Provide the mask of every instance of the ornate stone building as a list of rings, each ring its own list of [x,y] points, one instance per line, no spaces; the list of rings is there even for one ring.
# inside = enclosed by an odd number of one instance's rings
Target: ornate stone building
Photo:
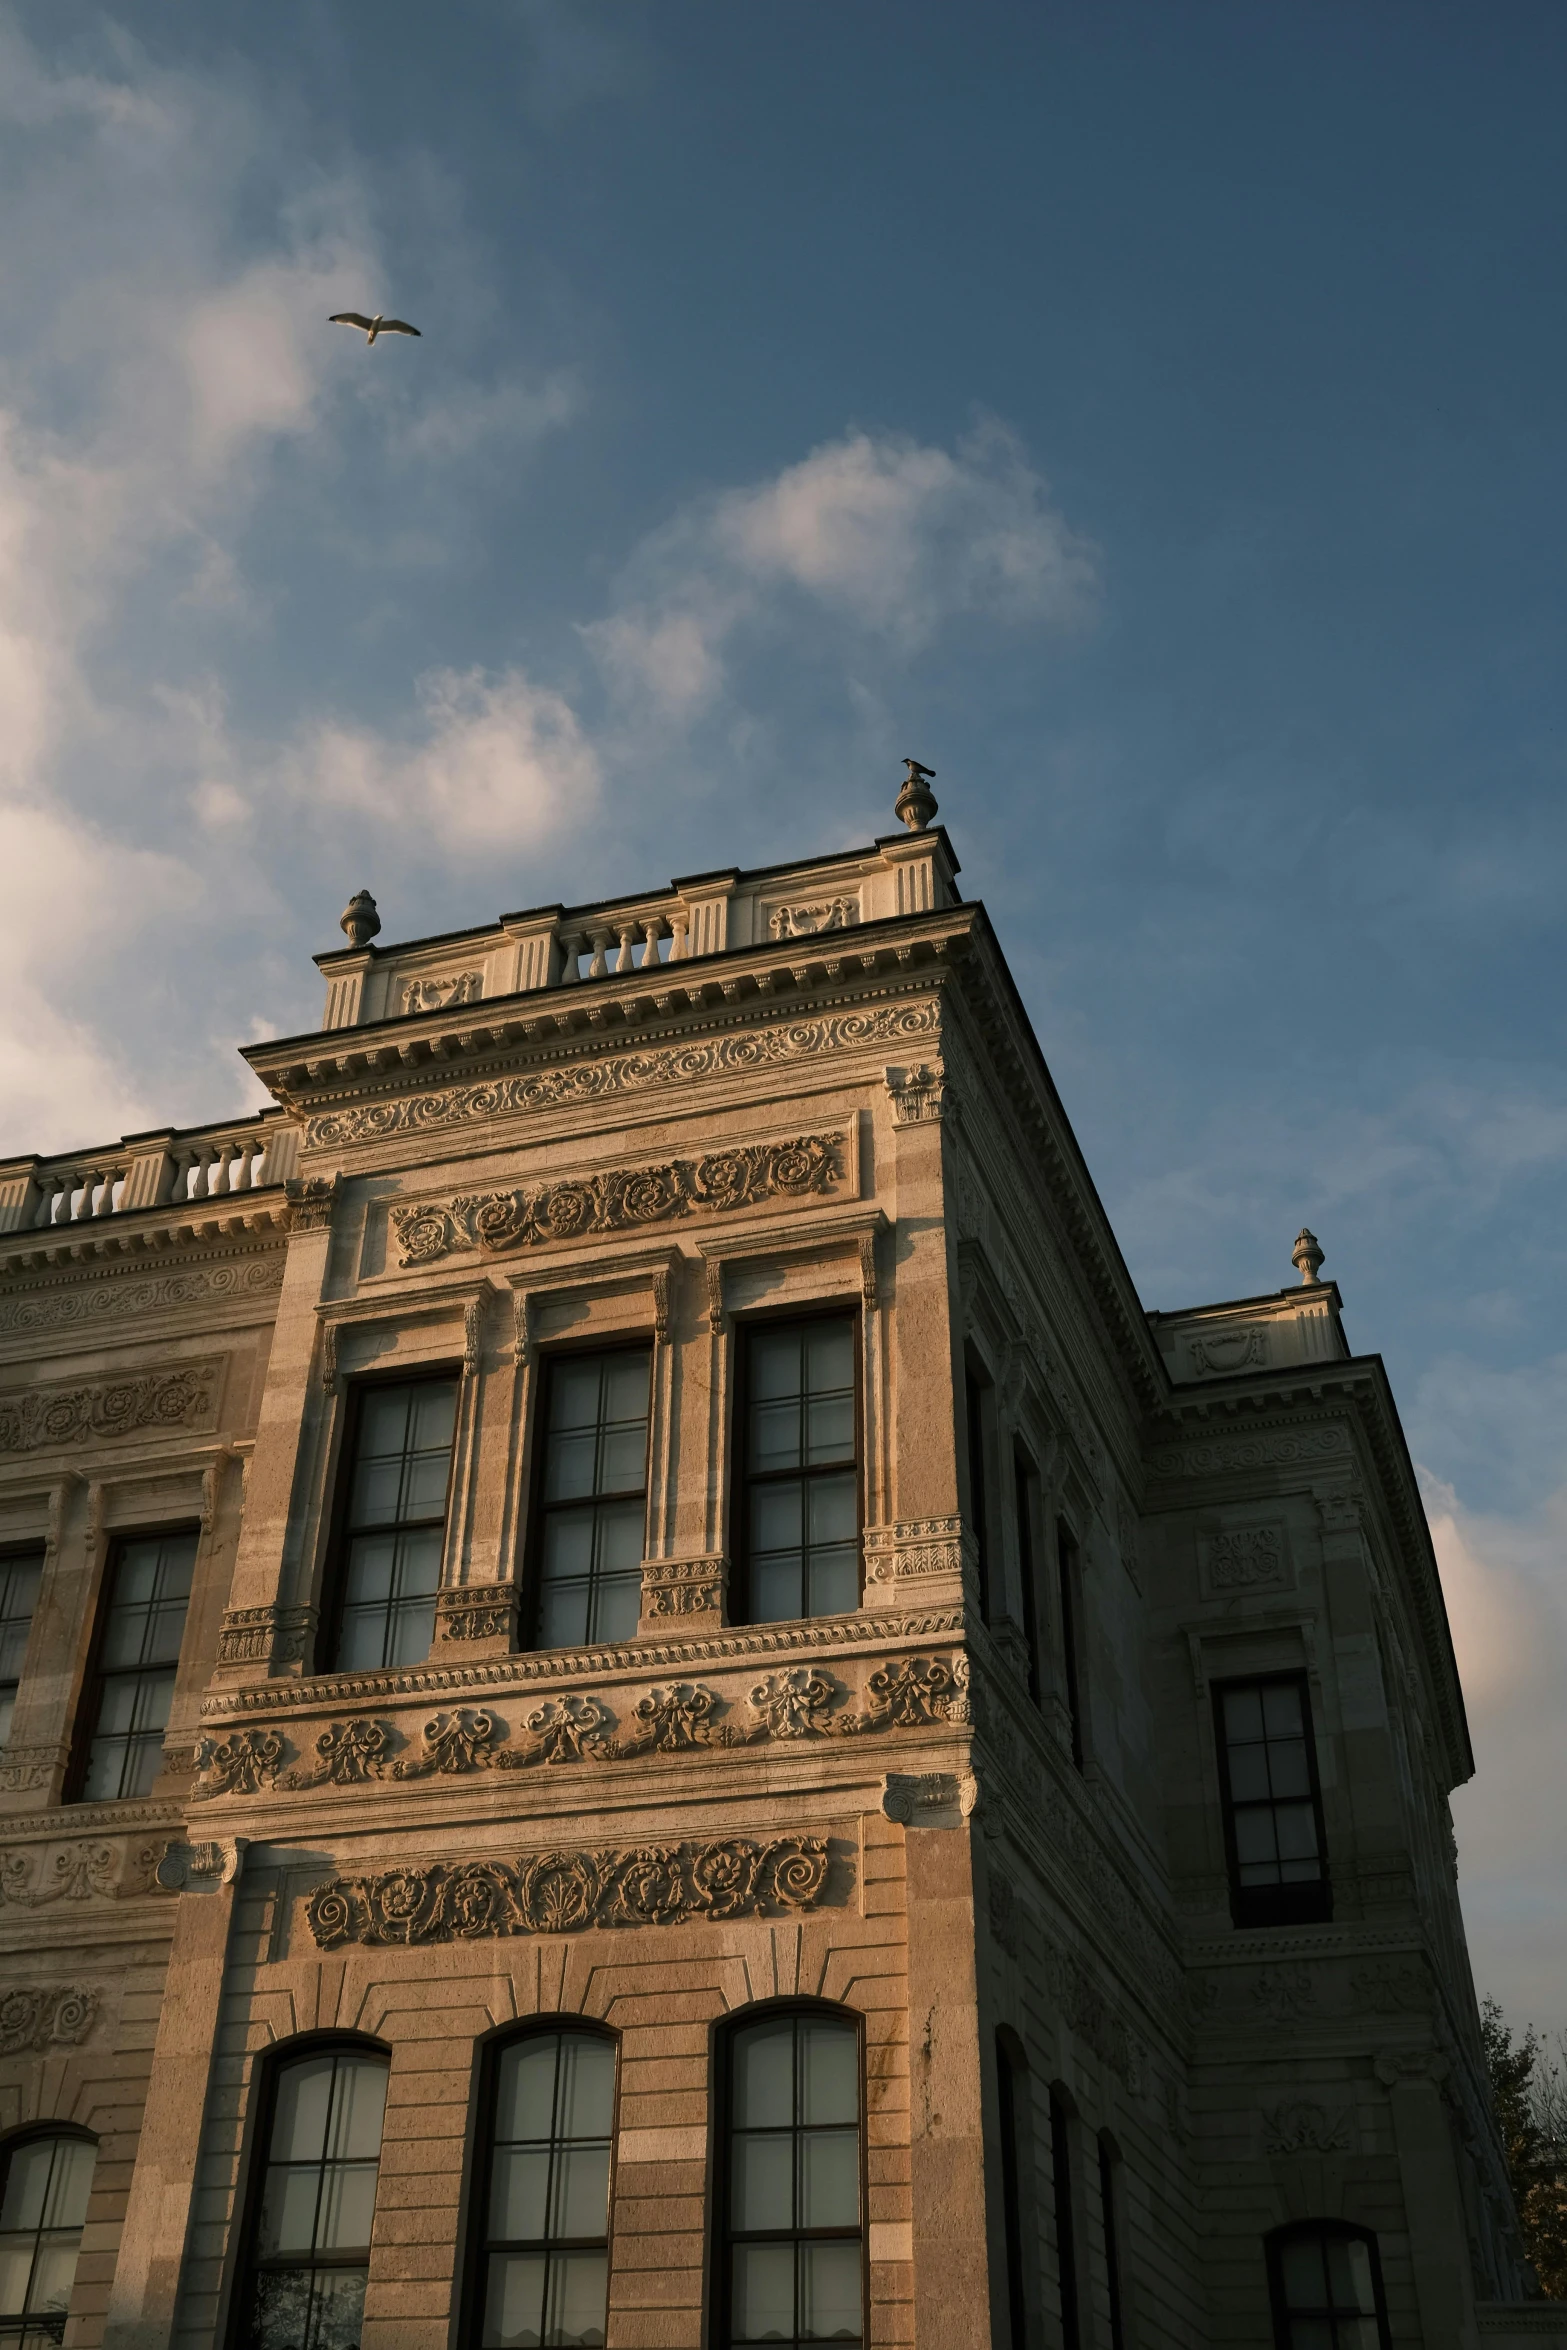
[[[276,1105],[255,1118],[0,1169],[0,2342],[163,2350],[475,2350],[548,2341],[651,2350],[820,2341],[1047,2350],[1567,2343],[1559,2316],[1526,2302],[1478,2047],[1446,1798],[1472,1764],[1434,1557],[1381,1361],[1352,1354],[1309,1233],[1295,1287],[1182,1313],[1141,1308],[982,907],[968,902],[917,768],[892,838],[803,865],[705,874],[624,903],[539,910],[395,949],[356,899],[316,1033],[248,1050]]]

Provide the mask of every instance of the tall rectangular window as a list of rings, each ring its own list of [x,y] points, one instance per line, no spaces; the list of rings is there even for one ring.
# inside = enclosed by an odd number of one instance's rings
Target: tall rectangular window
[[[748,1580],[748,1619],[753,1622],[783,1621],[854,1610],[861,1596],[854,1317],[831,1316],[784,1324],[754,1324],[745,1333],[744,1397],[744,1535]]]
[[[1028,2350],[1028,2317],[1025,2172],[1023,2133],[1028,2104],[1028,2072],[1002,2035],[997,2036],[998,2113],[1001,2147],[1001,2188],[1011,2350]]]
[[[987,1516],[987,1465],[984,1388],[972,1368],[965,1370],[965,1395],[969,1504],[971,1526],[975,1541],[981,1619],[988,1624],[992,1618],[992,1578]]]
[[[847,2015],[813,2011],[775,2013],[735,2031],[729,2043],[719,2195],[722,2257],[720,2341],[734,2349],[754,2344],[790,2350],[824,2342],[859,2344],[865,2339],[860,2050],[857,2024]]]
[[[1080,1652],[1079,1597],[1079,1562],[1076,1542],[1064,1523],[1057,1523],[1057,1575],[1062,1657],[1063,1689],[1069,1716],[1072,1758],[1078,1770],[1084,1766],[1084,1744]]]
[[[41,1581],[43,1552],[41,1547],[0,1558],[0,1746],[8,1743],[23,1661]]]
[[[1305,1675],[1288,1674],[1216,1685],[1215,1697],[1234,1923],[1247,1926],[1318,1921],[1331,1917],[1331,1896],[1326,1873],[1320,1797]]]
[[[92,1728],[80,1766],[77,1797],[85,1801],[132,1800],[146,1795],[162,1768],[163,1735],[169,1719],[199,1537],[195,1531],[123,1540],[115,1545],[108,1564],[106,1601],[100,1622],[89,1705]]]
[[[1081,2350],[1077,2252],[1071,2169],[1071,2121],[1065,2101],[1058,2090],[1051,2089],[1050,2106],[1053,2198],[1058,2279],[1059,2309],[1063,2350]]]
[[[1042,1692],[1043,1680],[1039,1625],[1039,1606],[1034,1533],[1038,1481],[1028,1461],[1020,1454],[1014,1457],[1015,1493],[1019,1573],[1023,1629],[1027,1648],[1029,1693],[1037,1704]]]
[[[444,1543],[458,1387],[453,1377],[364,1386],[359,1390],[342,1539],[342,1566],[334,1670],[382,1669],[421,1662],[431,1649]]]
[[[1119,2211],[1120,2198],[1119,2159],[1112,2144],[1102,2133],[1099,2141],[1098,2154],[1099,2179],[1108,2298],[1109,2332],[1109,2350],[1125,2350],[1126,2338],[1121,2266]]]
[[[545,1648],[633,1638],[639,1622],[645,1530],[651,1356],[643,1347],[591,1355],[558,1357],[549,1362],[537,1551],[537,1641]]]

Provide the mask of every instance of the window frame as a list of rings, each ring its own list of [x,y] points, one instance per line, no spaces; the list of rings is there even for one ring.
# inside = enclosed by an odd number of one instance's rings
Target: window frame
[[[214,2337],[230,2350],[244,2350],[243,2331],[248,2315],[248,2290],[259,2265],[255,2250],[264,2196],[280,2077],[292,2063],[338,2052],[379,2058],[385,2068],[390,2087],[391,2047],[371,2035],[339,2030],[318,2030],[294,2035],[260,2052],[253,2070],[243,2162],[243,2193],[235,2199],[241,2222],[237,2237],[231,2232],[227,2301]],[[372,2227],[379,2204],[380,2165],[385,2145],[385,2121],[383,2108],[383,2133],[377,2160],[377,2191]],[[365,2265],[368,2273],[373,2261],[373,2243]],[[321,2266],[345,2266],[349,2263],[321,2262]]]
[[[543,1569],[546,1517],[550,1507],[544,1500],[549,1434],[549,1409],[554,1366],[567,1361],[616,1353],[646,1352],[649,1358],[649,1390],[646,1451],[640,1497],[643,1505],[643,1561],[648,1555],[648,1507],[651,1496],[657,1350],[656,1335],[650,1326],[645,1332],[620,1330],[563,1342],[540,1350],[535,1356],[530,1383],[527,1510],[519,1582],[519,1650],[524,1653],[553,1654],[565,1651],[542,1649],[538,1637],[542,1625]],[[633,1499],[634,1495],[624,1495],[604,1498]],[[585,1641],[584,1646],[604,1645]]]
[[[1069,1724],[1071,1761],[1080,1774],[1085,1768],[1087,1749],[1085,1698],[1082,1553],[1076,1533],[1065,1513],[1058,1513],[1054,1523],[1055,1595],[1058,1618],[1061,1667],[1061,1696]]]
[[[964,1436],[969,1527],[974,1539],[975,1568],[980,1621],[990,1627],[1002,1612],[998,1604],[993,1498],[990,1488],[993,1459],[992,1431],[987,1421],[994,1408],[994,1385],[970,1351],[966,1350],[963,1363]]]
[[[1101,2129],[1096,2140],[1103,2245],[1106,2273],[1109,2350],[1126,2350],[1127,2338],[1124,2157],[1112,2132]]]
[[[1359,2241],[1368,2246],[1373,2289],[1374,2315],[1381,2350],[1393,2350],[1377,2231],[1339,2218],[1323,2217],[1287,2222],[1266,2233],[1264,2245],[1275,2350],[1288,2350],[1290,2319],[1306,2313],[1289,2311],[1284,2298],[1282,2251],[1291,2238],[1315,2237]],[[1327,2320],[1337,2333],[1337,2320],[1331,2317]]]
[[[1033,2075],[1018,2035],[1004,2024],[994,2034],[997,2087],[997,2117],[1001,2159],[999,2171],[1004,2260],[1011,2350],[1032,2350],[1038,2332],[1034,2306],[1038,2295],[1037,2237],[1031,2249],[1025,2224],[1037,2205],[1033,2177]]]
[[[195,1538],[192,1581],[176,1664],[174,1698],[179,1696],[179,1679],[201,1563],[202,1530],[198,1519],[180,1518],[146,1527],[115,1528],[109,1534],[94,1600],[92,1630],[75,1706],[69,1759],[61,1798],[62,1806],[86,1800],[84,1789],[107,1675],[102,1664],[121,1553],[130,1544],[186,1536]],[[122,1797],[102,1801],[134,1801],[147,1799]]]
[[[477,2345],[482,2333],[488,2261],[488,2212],[495,2149],[494,2114],[500,2065],[506,2050],[527,2039],[576,2031],[610,2046],[615,2061],[605,2233],[606,2271],[606,2312],[614,2274],[615,2220],[623,2066],[622,2034],[596,2018],[567,2011],[552,2011],[510,2023],[487,2035],[478,2046],[470,2091],[470,2158],[466,2166],[467,2184],[460,2236],[463,2264],[459,2290],[453,2295],[458,2314],[457,2341]]]
[[[8,2184],[10,2164],[15,2153],[29,2145],[44,2141],[66,2140],[92,2146],[95,2157],[95,2174],[88,2198],[88,2213],[91,2208],[92,2194],[97,2191],[96,2156],[103,2146],[100,2136],[82,2125],[67,2120],[51,2121],[40,2120],[17,2127],[0,2137],[0,2200]],[[0,2330],[0,2350],[7,2343],[21,2343],[23,2330],[15,2334]],[[65,2327],[70,2321],[69,2302],[59,2338],[63,2340]],[[71,2299],[75,2294],[77,2278],[73,2268]],[[9,2319],[0,2314],[0,2326],[7,2326]],[[90,2222],[84,2213],[83,2233]],[[81,2256],[80,2242],[77,2249],[78,2264]],[[35,2237],[44,2231],[34,2230]]]
[[[737,1625],[753,1625],[750,1547],[750,1494],[754,1478],[749,1468],[750,1347],[752,1331],[831,1320],[846,1321],[850,1327],[854,1401],[855,1542],[859,1568],[859,1592],[851,1615],[864,1607],[866,1578],[864,1542],[865,1519],[866,1453],[863,1310],[858,1300],[841,1294],[830,1298],[761,1309],[736,1318],[729,1452],[732,1473],[727,1477],[731,1567],[729,1620]],[[822,1470],[794,1469],[757,1473],[754,1483],[780,1482],[787,1477],[842,1473],[845,1464],[823,1465]],[[826,1621],[827,1617],[766,1618],[767,1623]]]
[[[1033,1459],[1020,1444],[1014,1444],[1012,1455],[1018,1574],[1022,1626],[1028,1654],[1028,1692],[1036,1707],[1043,1702],[1045,1683],[1044,1643],[1042,1639],[1037,1534],[1043,1513],[1042,1480]]]
[[[23,1682],[27,1674],[27,1651],[31,1644],[44,1596],[44,1578],[49,1562],[49,1544],[42,1536],[8,1543],[0,1547],[0,1575],[17,1565],[36,1561],[39,1572],[38,1591],[28,1623],[28,1636],[18,1663],[15,1681],[0,1678],[0,1700],[8,1690],[12,1696],[12,1722]],[[0,1753],[9,1742],[9,1734],[0,1743]]]
[[[1078,2118],[1071,2097],[1060,2082],[1051,2082],[1049,2090],[1052,2231],[1056,2258],[1056,2300],[1063,2350],[1084,2350],[1085,2278],[1078,2214],[1078,2168],[1072,2136]]]
[[[321,1585],[321,1605],[314,1643],[313,1671],[321,1674],[408,1669],[393,1667],[344,1668],[339,1663],[346,1596],[348,1556],[353,1536],[350,1515],[358,1439],[367,1395],[379,1389],[449,1381],[457,1386],[457,1408],[443,1510],[442,1582],[450,1533],[464,1372],[460,1359],[440,1363],[388,1367],[355,1376],[348,1382],[333,1475],[331,1513]]]
[[[853,2027],[858,2078],[859,2249],[860,2255],[861,2327],[859,2350],[871,2350],[871,2314],[869,2269],[868,2084],[866,2018],[858,2008],[822,1999],[786,1997],[750,2003],[716,2021],[709,2050],[709,2078],[713,2086],[707,2168],[710,2227],[709,2282],[714,2344],[728,2350],[732,2339],[730,2189],[734,2047],[740,2033],[756,2025],[786,2018],[824,2019]]]
[[[1212,1715],[1232,1924],[1240,1930],[1332,1922],[1333,1896],[1317,1757],[1310,1677],[1304,1666],[1263,1673],[1231,1675],[1211,1683]],[[1242,1886],[1235,1832],[1235,1802],[1231,1791],[1228,1742],[1223,1711],[1224,1695],[1239,1689],[1257,1689],[1286,1684],[1296,1685],[1301,1695],[1309,1785],[1317,1836],[1319,1877],[1290,1884]]]

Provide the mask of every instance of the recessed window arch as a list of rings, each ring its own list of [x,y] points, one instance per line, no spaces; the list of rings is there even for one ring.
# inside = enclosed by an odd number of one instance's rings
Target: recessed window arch
[[[488,2044],[481,2061],[478,2145],[463,2342],[477,2350],[594,2350],[605,2341],[607,2324],[610,2188],[616,2103],[618,2042],[605,2028],[574,2019],[529,2027]]]
[[[1298,2222],[1274,2231],[1266,2242],[1276,2350],[1389,2350],[1390,2340],[1377,2241],[1374,2232],[1336,2219]]]
[[[286,2043],[268,2059],[260,2087],[262,2103],[236,2315],[230,2338],[235,2350],[357,2350],[361,2333],[377,2189],[389,2059],[385,2048],[367,2040],[344,2037]]]
[[[84,2130],[67,2125],[18,2133],[0,2146],[0,2343],[7,2350],[42,2350],[63,2341],[97,2152],[97,2140]]]
[[[719,2307],[722,2350],[753,2344],[861,2343],[865,2340],[863,2042],[859,2017],[848,2009],[813,2003],[748,2011],[727,2028],[720,2045]]]

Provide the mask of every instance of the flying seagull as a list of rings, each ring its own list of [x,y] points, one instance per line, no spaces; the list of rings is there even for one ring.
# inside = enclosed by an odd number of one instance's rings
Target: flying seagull
[[[371,318],[358,313],[330,314],[329,323],[346,323],[365,332],[368,345],[373,345],[379,334],[400,334],[418,337],[421,330],[405,322],[378,314]]]

